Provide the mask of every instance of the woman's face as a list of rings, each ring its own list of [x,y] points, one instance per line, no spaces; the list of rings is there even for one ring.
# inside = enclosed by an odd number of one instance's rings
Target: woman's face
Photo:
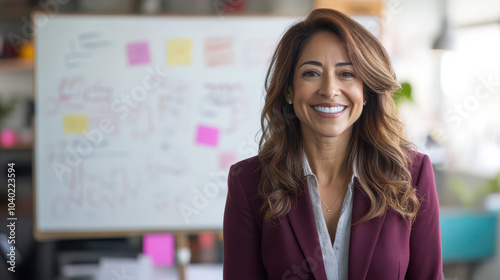
[[[336,137],[350,130],[355,121],[360,117],[363,107],[363,82],[356,74],[343,44],[338,36],[331,32],[323,31],[315,34],[307,44],[301,53],[294,71],[293,84],[293,89],[290,89],[295,113],[300,121],[302,131],[306,133],[315,133],[325,137]]]

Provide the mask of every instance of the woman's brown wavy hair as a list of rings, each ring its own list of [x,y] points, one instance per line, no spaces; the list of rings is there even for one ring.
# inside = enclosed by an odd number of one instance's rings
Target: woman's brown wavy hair
[[[303,20],[290,27],[282,37],[271,59],[265,82],[266,96],[261,118],[261,128],[262,134],[259,144],[258,157],[261,163],[261,179],[259,185],[259,194],[264,199],[260,209],[265,221],[270,222],[291,210],[291,200],[301,196],[304,191],[301,187],[305,179],[302,160],[303,148],[300,123],[293,110],[293,106],[286,104],[286,93],[288,88],[292,86],[295,66],[302,50],[315,33],[326,30],[338,35],[345,47],[356,72],[362,81],[366,104],[360,117],[354,124],[345,162],[349,166],[356,165],[360,187],[372,205],[369,212],[354,225],[382,215],[389,207],[398,213],[407,221],[412,223],[420,206],[415,190],[411,184],[412,180],[409,168],[413,160],[415,146],[404,138],[404,127],[398,116],[392,95],[401,89],[397,81],[387,52],[378,40],[368,31],[355,21],[339,11],[328,9],[315,9]]]

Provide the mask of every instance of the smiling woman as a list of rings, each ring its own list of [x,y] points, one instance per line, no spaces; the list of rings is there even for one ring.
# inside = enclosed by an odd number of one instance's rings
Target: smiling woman
[[[411,185],[409,165],[412,161],[412,144],[403,137],[403,124],[398,120],[391,94],[400,90],[387,53],[378,40],[358,23],[338,11],[326,9],[317,9],[312,12],[306,20],[291,27],[283,36],[273,56],[266,80],[267,94],[261,121],[263,133],[259,146],[259,158],[263,170],[261,193],[265,198],[270,198],[262,208],[268,210],[264,218],[269,221],[287,212],[290,206],[286,199],[274,199],[273,194],[282,193],[285,197],[299,195],[301,191],[297,184],[303,179],[299,176],[303,167],[301,163],[302,152],[308,153],[307,139],[319,135],[336,142],[332,149],[345,151],[345,158],[341,158],[342,165],[358,167],[360,181],[372,204],[372,210],[360,222],[381,215],[387,206],[391,206],[404,217],[414,218],[418,210],[419,202]],[[343,107],[346,112],[333,120],[316,113],[315,106],[324,111],[329,107]],[[277,187],[275,182],[279,182],[289,188]],[[288,126],[282,121],[287,117]],[[337,136],[341,136],[345,141],[340,141]]]
[[[281,39],[272,58],[265,82],[267,91],[261,119],[262,133],[258,155],[231,165],[228,181],[228,192],[224,217],[224,279],[442,279],[442,262],[439,220],[439,207],[432,166],[428,156],[416,151],[414,145],[404,138],[404,126],[398,119],[392,95],[400,90],[387,53],[379,41],[368,31],[349,17],[335,10],[319,9],[312,11],[306,19],[290,27]]]
[[[299,67],[294,68],[293,85],[288,89],[292,96],[287,98],[294,101],[294,111],[300,121],[303,136],[313,135],[317,132],[324,136],[338,136],[351,129],[353,124],[361,115],[363,103],[363,81],[355,75],[355,71],[345,48],[339,37],[333,33],[325,31],[314,34],[299,56],[298,63]],[[346,135],[351,134],[350,130]]]

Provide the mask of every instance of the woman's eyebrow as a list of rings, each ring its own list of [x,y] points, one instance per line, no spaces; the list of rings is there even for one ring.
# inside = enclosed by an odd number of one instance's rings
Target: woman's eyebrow
[[[311,61],[306,61],[299,66],[299,68],[306,64],[309,64],[321,67],[323,66],[321,62],[310,60]],[[352,63],[348,62],[340,62],[334,65],[337,67],[349,65],[352,65]]]

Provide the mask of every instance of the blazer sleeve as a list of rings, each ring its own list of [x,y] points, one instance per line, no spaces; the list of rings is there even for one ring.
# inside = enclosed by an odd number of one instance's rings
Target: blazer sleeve
[[[235,169],[243,167],[236,167],[232,165],[229,172],[228,179],[228,192],[225,207],[223,225],[223,279],[228,280],[236,279],[241,280],[267,279],[261,256],[261,234],[256,226],[248,200],[243,190],[242,185],[237,175],[239,172],[235,172]]]
[[[409,264],[405,279],[414,280],[443,279],[442,251],[441,234],[439,220],[439,204],[436,187],[434,173],[429,157],[424,154],[417,184],[417,195],[420,201],[420,208],[411,230],[410,243],[410,255]]]

